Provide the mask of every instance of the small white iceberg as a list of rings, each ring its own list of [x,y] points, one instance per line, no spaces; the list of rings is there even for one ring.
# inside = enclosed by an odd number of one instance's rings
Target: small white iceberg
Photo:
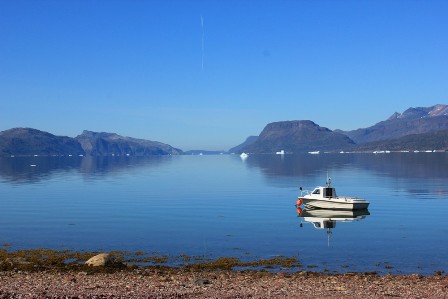
[[[285,154],[284,150],[280,150],[282,151],[277,151],[276,154],[279,155],[284,155]]]
[[[248,158],[249,155],[248,154],[243,152],[243,153],[240,154],[241,159],[243,159],[243,160]]]

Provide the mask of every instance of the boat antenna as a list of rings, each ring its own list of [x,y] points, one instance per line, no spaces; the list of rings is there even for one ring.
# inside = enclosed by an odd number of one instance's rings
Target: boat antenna
[[[326,183],[327,187],[330,187],[331,182],[331,178],[329,176],[327,171],[327,179]]]

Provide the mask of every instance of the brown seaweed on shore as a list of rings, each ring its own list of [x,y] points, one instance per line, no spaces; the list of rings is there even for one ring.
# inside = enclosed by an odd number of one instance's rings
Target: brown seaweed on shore
[[[95,272],[121,270],[125,268],[145,267],[146,266],[161,267],[169,261],[168,256],[158,255],[149,255],[143,252],[135,252],[135,253],[116,251],[108,253],[114,257],[114,262],[105,267],[91,267],[83,264],[90,258],[98,254],[98,252],[81,252],[66,250],[34,249],[11,251],[0,249],[0,271],[20,270],[23,271],[34,271],[55,270],[62,271],[73,270]],[[262,259],[255,261],[242,261],[236,258],[230,257],[223,257],[213,260],[194,258],[184,255],[180,257],[186,263],[180,266],[188,270],[214,270],[219,269],[223,270],[244,269],[267,269],[276,267],[289,268],[287,269],[302,267],[301,263],[296,258],[278,257],[270,259]]]

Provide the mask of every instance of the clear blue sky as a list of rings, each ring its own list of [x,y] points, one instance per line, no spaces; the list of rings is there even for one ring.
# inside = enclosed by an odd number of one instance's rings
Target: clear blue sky
[[[348,130],[369,126],[409,107],[422,107],[448,103],[448,1],[375,0],[371,1],[291,1],[233,0],[181,1],[94,1],[0,0],[0,131],[15,127],[31,127],[55,134],[74,137],[84,130],[113,132],[126,136],[160,141],[182,149],[227,149],[240,143],[248,136],[259,134],[268,122],[285,120],[311,120],[326,128]]]

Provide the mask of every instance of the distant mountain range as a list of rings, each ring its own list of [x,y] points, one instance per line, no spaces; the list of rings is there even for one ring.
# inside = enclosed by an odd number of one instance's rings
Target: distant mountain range
[[[364,144],[369,142],[394,139],[413,134],[431,133],[436,131],[448,129],[448,105],[435,105],[435,106],[424,108],[425,107],[410,108],[400,114],[396,112],[386,120],[378,123],[370,127],[351,131],[338,131],[350,137],[356,144]]]
[[[255,141],[240,148],[241,151],[253,153],[273,153],[280,150],[283,150],[288,153],[296,153],[312,151],[328,151],[337,148],[346,148],[355,144],[349,137],[341,133],[334,132],[326,128],[319,126],[313,122],[308,120],[300,120],[298,121],[286,121],[270,123],[265,127],[259,136]]]
[[[310,120],[279,121],[267,124],[259,136],[250,136],[241,144],[230,149],[228,153],[274,153],[283,149],[286,153],[300,153],[312,151],[319,151],[334,152],[338,151],[413,150],[448,150],[448,105],[439,104],[431,107],[424,107],[410,108],[402,113],[394,113],[391,117],[372,126],[351,131],[333,130],[318,125]],[[185,153],[181,150],[160,142],[121,136],[114,133],[84,131],[75,138],[54,135],[49,133],[30,128],[15,128],[0,132],[0,156],[59,155],[122,156],[127,155],[138,156],[161,155],[198,154],[217,154],[221,151],[192,150]]]
[[[58,136],[45,132],[30,128],[15,128],[0,132],[0,155],[15,155],[19,156],[36,155],[64,155],[68,154],[77,155],[81,155],[86,154],[79,142],[73,138],[62,136]]]
[[[396,112],[386,120],[369,127],[351,131],[331,130],[319,126],[313,122],[308,120],[275,122],[267,125],[258,137],[251,136],[251,144],[245,142],[229,150],[234,153],[244,152],[255,153],[273,153],[282,149],[286,152],[298,153],[312,151],[360,151],[383,150],[448,150],[448,105],[439,104],[431,107],[424,107],[410,108],[402,113]]]
[[[63,136],[58,136],[45,132],[30,128],[15,128],[0,132],[0,156],[18,156],[41,155],[45,156],[58,155],[89,155],[93,156],[130,155],[136,156],[159,155],[175,155],[182,154],[182,151],[166,144],[158,142],[121,136],[113,133],[96,132],[86,131],[74,138]]]
[[[101,156],[114,154],[115,155],[131,155],[136,156],[159,155],[175,155],[182,154],[182,151],[171,146],[160,142],[152,141],[141,139],[137,139],[129,137],[124,137],[114,133],[94,132],[85,130],[83,133],[75,138],[81,145],[86,154],[94,156]]]
[[[408,135],[395,139],[384,140],[380,141],[376,141],[357,145],[353,150],[360,151],[379,151],[383,150],[396,151],[433,151],[431,150],[448,151],[448,130],[440,130],[440,131],[418,134],[414,134]]]

